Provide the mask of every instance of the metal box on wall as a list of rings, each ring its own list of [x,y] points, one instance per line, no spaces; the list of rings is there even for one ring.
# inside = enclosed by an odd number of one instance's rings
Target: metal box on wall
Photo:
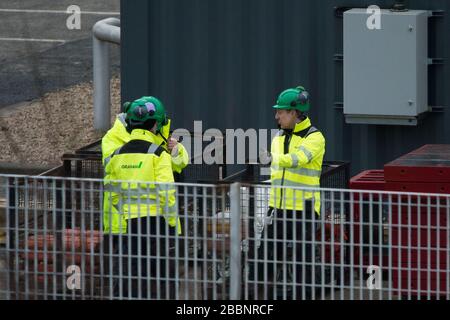
[[[380,10],[379,15],[375,17],[365,9],[352,9],[344,12],[344,112],[347,123],[405,125],[416,125],[418,117],[428,110],[428,11],[418,10],[412,10],[404,12],[393,12],[389,10]],[[371,19],[378,19],[377,25],[371,25]]]

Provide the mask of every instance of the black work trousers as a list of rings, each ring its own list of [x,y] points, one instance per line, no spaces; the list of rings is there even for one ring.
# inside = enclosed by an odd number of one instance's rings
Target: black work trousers
[[[263,285],[264,280],[272,283],[274,292],[269,292],[269,299],[276,295],[278,299],[310,299],[313,291],[313,277],[317,285],[317,275],[320,268],[316,267],[313,272],[312,261],[313,257],[317,258],[313,252],[316,249],[312,242],[315,236],[319,217],[312,208],[312,202],[306,201],[304,210],[300,211],[285,210],[270,208],[269,216],[273,210],[273,217],[272,224],[266,224],[262,235],[261,244],[257,251],[257,257],[256,270],[250,268],[249,279],[258,279],[260,286]],[[313,223],[313,214],[315,214],[315,222]],[[294,290],[296,293],[294,297]]]
[[[144,299],[164,299],[173,297],[175,280],[174,273],[174,267],[175,261],[169,258],[170,252],[170,247],[173,246],[175,233],[173,228],[169,227],[166,223],[163,217],[158,216],[154,217],[145,217],[128,219],[128,234],[121,235],[113,235],[113,250],[114,254],[113,263],[113,274],[115,278],[113,292],[115,298],[121,297],[135,299],[139,298]]]

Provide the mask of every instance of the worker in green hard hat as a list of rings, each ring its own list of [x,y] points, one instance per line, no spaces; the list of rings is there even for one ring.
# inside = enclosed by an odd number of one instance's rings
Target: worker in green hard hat
[[[257,255],[263,256],[264,247],[268,246],[268,252],[277,252],[273,259],[281,262],[284,248],[287,244],[294,247],[295,251],[291,248],[290,254],[295,254],[297,261],[296,266],[297,284],[295,292],[297,299],[310,297],[313,288],[311,284],[312,274],[310,265],[314,249],[311,244],[315,229],[312,220],[318,218],[320,214],[320,181],[323,158],[325,153],[325,139],[321,132],[311,124],[310,118],[305,114],[310,108],[310,99],[309,94],[302,85],[294,88],[290,88],[280,93],[274,106],[276,119],[280,130],[273,140],[271,146],[271,151],[267,155],[271,165],[271,184],[268,219],[272,224],[265,226],[267,238],[260,247],[261,252]],[[276,272],[282,272],[281,264]],[[279,283],[279,289],[282,290],[282,283]],[[304,270],[305,278],[301,279]],[[301,260],[304,254],[306,260]],[[306,252],[301,252],[303,247]]]
[[[181,227],[180,220],[176,211],[176,188],[174,180],[171,156],[161,144],[157,132],[167,124],[167,118],[164,106],[155,97],[146,97],[133,101],[127,108],[125,121],[130,133],[130,139],[104,160],[105,168],[104,227],[105,232],[115,235],[113,249],[122,259],[123,290],[121,294],[132,298],[150,298],[147,293],[154,294],[159,280],[148,281],[151,276],[155,280],[157,268],[161,269],[160,277],[166,278],[165,282],[171,284],[175,281],[173,275],[166,274],[166,269],[173,272],[174,268],[164,267],[171,262],[167,249],[169,241],[175,239],[175,233],[181,234]],[[128,289],[131,281],[131,293]],[[173,290],[167,294],[174,295]],[[146,271],[151,269],[151,275]],[[151,287],[146,286],[149,282]],[[174,287],[170,284],[169,289]]]

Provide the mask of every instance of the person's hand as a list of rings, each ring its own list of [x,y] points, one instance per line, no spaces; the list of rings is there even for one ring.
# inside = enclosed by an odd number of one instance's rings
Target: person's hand
[[[272,156],[270,152],[266,150],[261,148],[259,154],[259,159],[260,164],[267,165],[265,164],[270,164],[272,160]]]
[[[168,140],[167,146],[172,156],[176,156],[178,153],[178,141],[175,139],[171,137]]]

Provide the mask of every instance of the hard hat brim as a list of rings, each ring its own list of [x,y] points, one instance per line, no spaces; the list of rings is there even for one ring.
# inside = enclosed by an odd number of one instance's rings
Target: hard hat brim
[[[275,105],[272,108],[280,110],[298,110],[302,112],[306,112],[309,111],[310,107],[309,104],[301,106],[295,106],[295,107],[283,105],[277,105],[279,104]]]
[[[276,104],[278,105],[274,105],[273,108],[276,109],[286,109],[286,110],[290,109],[294,109],[294,108],[290,106],[280,105]]]

